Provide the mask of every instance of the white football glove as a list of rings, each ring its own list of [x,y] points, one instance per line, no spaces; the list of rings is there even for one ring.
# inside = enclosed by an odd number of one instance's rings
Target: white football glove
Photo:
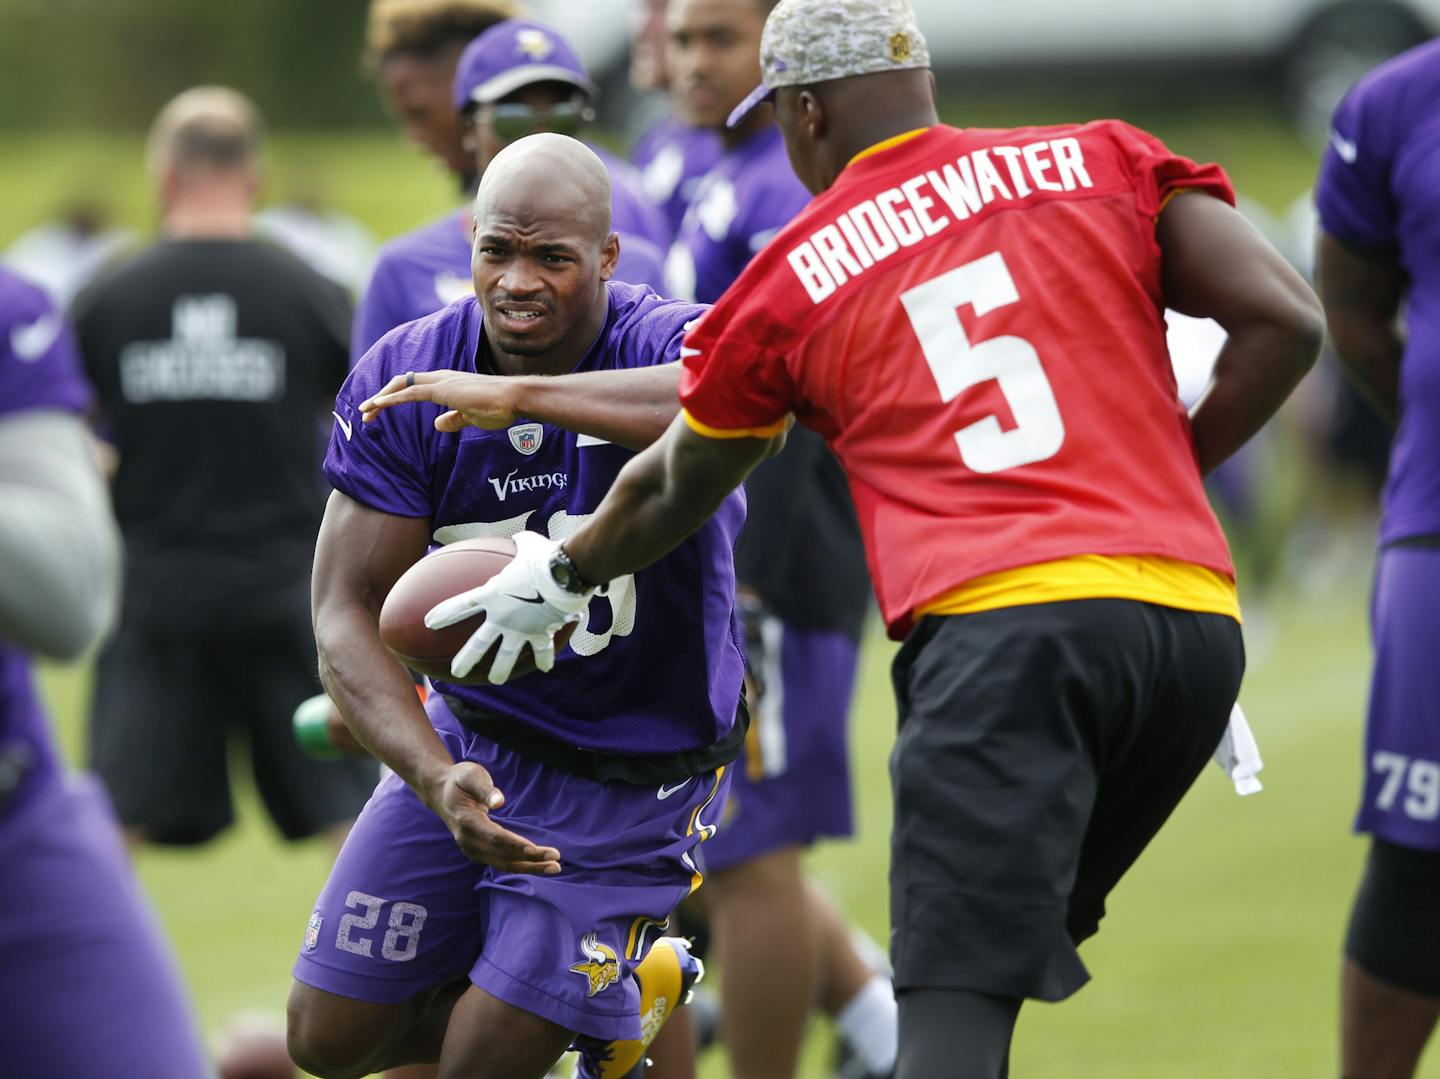
[[[548,672],[554,667],[554,634],[566,624],[579,621],[596,589],[578,595],[559,586],[548,567],[559,542],[525,530],[514,536],[517,552],[513,561],[483,585],[444,600],[425,614],[425,626],[435,631],[483,612],[486,620],[453,657],[451,671],[456,678],[464,678],[497,640],[500,644],[487,674],[491,684],[505,684],[524,645],[530,645],[538,671]]]

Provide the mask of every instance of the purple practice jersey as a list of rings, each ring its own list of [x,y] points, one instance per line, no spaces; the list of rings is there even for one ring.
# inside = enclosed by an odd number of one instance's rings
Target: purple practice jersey
[[[352,368],[379,339],[396,326],[427,315],[463,297],[473,295],[471,236],[472,211],[466,207],[392,240],[382,247],[370,280],[356,310],[350,346]],[[660,210],[640,193],[640,176],[626,163],[596,148],[612,180],[612,230],[620,235],[621,252],[614,276],[617,281],[660,287],[663,281],[663,262],[670,235]]]
[[[734,494],[701,530],[653,566],[611,582],[607,593],[596,598],[550,674],[529,674],[503,686],[437,686],[472,709],[523,724],[534,732],[569,746],[620,754],[665,754],[710,746],[734,726],[743,665],[733,628],[733,544],[744,515],[743,495]],[[371,424],[361,424],[359,405],[398,373],[434,370],[476,371],[483,311],[472,297],[389,333],[360,363],[341,390],[325,471],[336,490],[373,509],[403,517],[430,518],[435,546],[469,538],[513,535],[527,529],[563,540],[593,513],[633,453],[623,447],[538,422],[522,422],[497,432],[467,427],[459,433],[437,433],[432,422],[444,409],[424,403],[385,410]],[[612,282],[605,325],[576,371],[645,367],[677,360],[686,325],[703,312],[695,305],[661,299],[647,288]]]
[[[687,213],[666,262],[666,289],[671,296],[713,304],[739,275],[753,256],[810,201],[811,196],[792,172],[779,128],[771,124],[765,130],[726,152],[716,167],[704,178]]]
[[[350,360],[352,369],[375,342],[395,327],[431,313],[459,299],[473,295],[470,234],[471,210],[451,211],[439,219],[389,241],[381,249],[370,278],[355,312],[350,344]]]
[[[1394,258],[1409,278],[1406,343],[1400,370],[1400,417],[1391,455],[1380,535],[1381,544],[1421,535],[1440,535],[1440,39],[1408,51],[1373,71],[1351,90],[1336,111],[1317,186],[1317,208],[1324,231],[1343,243]]]
[[[678,236],[684,216],[706,174],[719,162],[723,152],[723,143],[717,131],[690,125],[673,116],[665,116],[643,133],[632,148],[630,160],[640,174],[645,195],[662,210],[673,235]]]
[[[82,415],[90,401],[89,388],[82,375],[76,346],[70,330],[43,290],[0,268],[0,423],[30,410],[55,410]],[[36,789],[35,777],[57,770],[56,758],[32,676],[28,655],[18,647],[0,637],[0,753],[14,753],[28,758],[32,766],[26,789]]]

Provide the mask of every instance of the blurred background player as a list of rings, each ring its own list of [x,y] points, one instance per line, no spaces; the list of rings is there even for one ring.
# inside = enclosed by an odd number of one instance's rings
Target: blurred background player
[[[280,832],[289,840],[327,831],[340,838],[376,782],[374,762],[356,759],[323,764],[306,757],[290,736],[290,712],[319,689],[308,611],[309,566],[322,508],[317,427],[345,373],[350,303],[344,291],[281,249],[251,238],[250,216],[259,186],[260,120],[249,100],[231,90],[206,86],[184,92],[163,109],[153,125],[146,153],[161,216],[161,238],[144,252],[100,276],[75,302],[82,358],[96,389],[101,430],[118,455],[112,493],[126,547],[125,586],[119,622],[98,660],[90,724],[91,758],[132,841],[201,844],[232,823],[228,742],[237,729],[245,731],[258,790]]]
[[[476,170],[481,177],[495,155],[517,139],[544,130],[579,138],[593,119],[597,90],[571,45],[552,28],[533,22],[512,20],[486,32],[465,50],[457,71],[454,100],[468,147],[473,150]],[[606,167],[611,180],[612,227],[622,242],[616,280],[659,287],[663,271],[660,265],[672,234],[659,208],[645,195],[638,173],[627,163],[597,145],[586,143]]]
[[[731,550],[744,508],[736,496],[688,549],[637,579],[616,580],[607,600],[582,621],[551,678],[520,678],[505,687],[438,680],[424,707],[377,635],[378,601],[428,548],[465,537],[512,535],[528,523],[565,535],[598,503],[625,462],[661,433],[676,409],[680,336],[701,310],[611,279],[619,249],[610,222],[607,169],[576,140],[548,134],[518,141],[487,170],[476,199],[475,299],[460,301],[387,337],[356,368],[339,394],[326,471],[334,486],[315,557],[314,620],[326,685],[360,741],[392,768],[347,840],[311,918],[291,997],[291,1046],[297,1060],[319,1075],[357,1075],[375,1067],[440,1059],[442,1074],[539,1077],[578,1034],[588,1045],[585,1075],[614,1078],[629,1071],[613,1041],[640,1042],[682,997],[676,942],[655,943],[675,905],[701,885],[698,845],[711,836],[743,735],[742,660],[735,631]],[[371,399],[384,390],[388,403],[448,398],[446,385],[479,383],[499,401],[473,431],[432,404],[378,412]],[[636,977],[652,960],[669,961],[673,987],[652,1017]]]
[[[357,306],[350,344],[351,366],[387,331],[469,294],[471,200],[478,177],[472,149],[468,149],[453,101],[456,67],[465,47],[482,33],[516,14],[517,6],[509,0],[372,0],[367,23],[367,66],[376,73],[389,112],[398,118],[409,140],[431,153],[455,180],[462,205],[438,219],[389,241],[381,248],[367,286]]]
[[[470,192],[493,156],[515,139],[545,129],[575,136],[593,116],[594,87],[574,51],[553,30],[529,21],[495,18],[489,27],[461,46],[454,62],[449,101],[463,155],[460,182]],[[358,309],[351,346],[352,364],[388,330],[431,312],[470,293],[470,223],[472,215],[468,208],[385,244]],[[620,280],[658,286],[663,276],[662,261],[669,234],[660,211],[641,194],[638,175],[625,163],[602,153],[612,178],[614,227],[621,238]]]
[[[853,834],[846,728],[869,589],[861,539],[842,470],[816,433],[797,427],[780,455],[764,462],[747,479],[748,519],[737,544],[736,571],[746,623],[753,719],[742,762],[732,783],[726,830],[704,851],[713,886],[706,894],[722,976],[725,1039],[733,1073],[743,1079],[778,1079],[794,1075],[810,1009],[818,1007],[834,1018],[841,1036],[863,1060],[867,1074],[887,1075],[895,1057],[895,1006],[888,978],[859,956],[846,921],[802,869],[804,850],[820,837]],[[810,201],[810,194],[794,175],[769,105],[755,110],[734,130],[725,121],[760,79],[760,40],[771,0],[671,0],[667,16],[667,68],[676,118],[721,140],[724,153],[700,183],[666,263],[670,294],[707,303],[716,302],[760,249]]]
[[[269,205],[251,217],[257,236],[273,241],[288,250],[322,275],[343,286],[352,297],[359,295],[367,282],[376,251],[374,236],[356,219],[334,207],[319,173],[312,168],[306,170],[292,183],[289,195],[284,201]]]
[[[1315,195],[1321,228],[1317,243],[1318,280],[1336,352],[1357,385],[1397,427],[1384,494],[1371,618],[1375,653],[1365,740],[1365,784],[1355,828],[1371,835],[1369,858],[1349,922],[1342,979],[1342,1074],[1348,1079],[1403,1079],[1412,1075],[1440,1012],[1440,742],[1440,612],[1435,601],[1440,592],[1440,40],[1403,53],[1362,79],[1337,108]]]
[[[519,12],[514,0],[371,0],[366,26],[365,66],[377,77],[387,110],[399,121],[408,140],[430,153],[456,182],[464,216],[470,216],[469,202],[477,182],[471,153],[466,150],[451,100],[456,65],[466,46],[484,31]]]
[[[132,872],[101,787],[88,777],[64,774],[33,684],[30,654],[74,660],[99,634],[115,600],[120,542],[84,421],[89,399],[69,329],[42,290],[0,268],[0,566],[0,818],[0,954],[0,1030],[4,1030],[6,1074],[91,1079],[118,1075],[189,1079],[207,1074],[194,1023],[175,965]]]
[[[96,194],[85,193],[69,199],[52,220],[38,225],[16,238],[4,254],[5,262],[18,273],[45,289],[62,310],[67,308],[77,293],[103,268],[137,243],[138,238],[133,231],[114,225],[112,208]]]
[[[719,131],[684,120],[679,110],[667,103],[665,112],[640,135],[631,149],[630,160],[640,172],[645,193],[664,213],[672,235],[678,233],[685,214],[704,175],[718,162],[723,149]],[[633,0],[632,8],[630,82],[638,90],[667,91],[671,88],[667,65],[668,32],[666,18],[668,0]]]

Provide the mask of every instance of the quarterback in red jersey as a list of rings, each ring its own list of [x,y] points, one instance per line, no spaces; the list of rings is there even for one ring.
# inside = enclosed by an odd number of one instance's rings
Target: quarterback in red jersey
[[[1074,946],[1098,928],[1106,896],[1170,814],[1220,740],[1244,669],[1238,605],[1226,543],[1203,497],[1200,477],[1254,435],[1314,362],[1323,324],[1313,293],[1234,208],[1224,174],[1172,154],[1157,140],[1120,122],[1000,131],[958,130],[937,124],[927,50],[906,0],[782,0],[769,17],[761,46],[764,84],[740,110],[771,98],[797,175],[819,197],[765,248],[686,339],[681,418],[623,471],[599,510],[572,536],[516,561],[452,611],[486,611],[484,633],[508,648],[544,643],[598,584],[657,559],[709,516],[727,492],[783,438],[791,414],[824,435],[849,474],[882,611],[893,635],[907,637],[894,671],[900,726],[892,760],[896,817],[891,878],[901,1079],[943,1075],[991,1079],[1006,1074],[1013,1026],[1023,999],[1062,1000],[1088,979]],[[1189,416],[1177,401],[1161,320],[1164,307],[1215,319],[1230,334],[1206,393]]]

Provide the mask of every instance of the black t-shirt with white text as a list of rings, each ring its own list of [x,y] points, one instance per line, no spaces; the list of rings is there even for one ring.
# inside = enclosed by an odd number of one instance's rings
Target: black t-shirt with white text
[[[88,375],[96,387],[101,431],[119,453],[113,500],[126,543],[125,618],[173,628],[239,628],[269,620],[292,606],[306,588],[323,501],[318,420],[327,415],[346,375],[351,304],[345,292],[279,248],[249,240],[164,240],[101,276],[77,298],[72,310]]]

